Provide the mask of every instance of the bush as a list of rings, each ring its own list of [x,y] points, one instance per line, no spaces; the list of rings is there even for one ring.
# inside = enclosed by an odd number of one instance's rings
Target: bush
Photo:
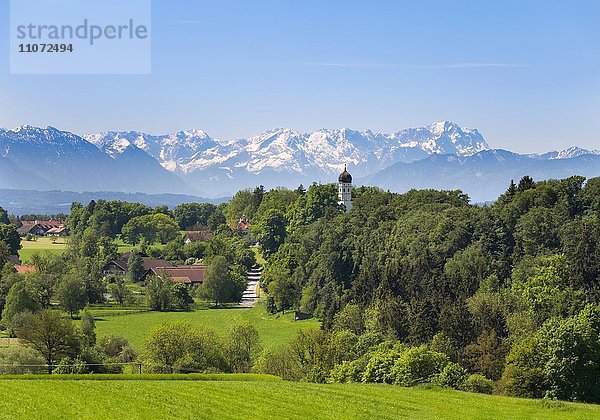
[[[261,350],[259,342],[259,334],[255,327],[248,322],[235,325],[230,329],[225,342],[225,353],[230,370],[237,373],[250,372],[255,358],[259,354]]]
[[[265,348],[256,361],[252,369],[254,373],[260,373],[278,376],[286,380],[295,381],[301,380],[305,374],[301,366],[296,361],[294,357],[290,351],[286,349],[281,351],[276,351],[270,348]]]
[[[61,359],[58,365],[53,369],[52,374],[82,374],[87,373],[86,362],[79,358],[73,359],[66,357]]]
[[[458,364],[451,362],[446,365],[438,376],[434,378],[433,382],[437,385],[445,387],[450,387],[455,389],[459,389],[464,383],[468,376],[468,372]]]
[[[331,371],[328,380],[329,383],[337,383],[362,382],[365,370],[370,359],[370,355],[364,355],[358,359],[351,361],[345,361],[335,366]]]
[[[363,382],[388,383],[393,383],[393,379],[391,376],[391,372],[396,362],[406,348],[403,344],[397,344],[390,348],[388,343],[382,343],[377,351],[372,354],[365,369],[363,377]]]
[[[450,360],[454,361],[458,361],[458,349],[454,345],[451,340],[447,335],[442,332],[439,332],[433,337],[431,342],[429,348],[433,351],[445,354]]]
[[[385,341],[385,337],[381,333],[377,332],[366,332],[358,337],[358,341],[356,345],[356,351],[359,356],[364,355],[376,349],[378,345]]]
[[[128,340],[123,337],[115,335],[107,334],[102,337],[98,342],[98,346],[101,351],[105,354],[110,357],[120,357],[124,350],[130,347]]]
[[[174,282],[171,287],[171,292],[172,296],[170,301],[171,305],[170,304],[171,308],[182,310],[189,309],[190,304],[193,303],[193,298],[189,294],[188,287],[184,284]]]
[[[480,374],[472,374],[466,379],[461,388],[463,390],[468,392],[472,392],[486,394],[492,394],[493,388],[493,382],[484,376]]]
[[[313,366],[313,367],[305,376],[302,380],[306,382],[321,383],[326,383],[326,378],[327,380],[326,374],[321,367],[315,366]]]
[[[403,386],[412,386],[421,383],[431,382],[435,376],[440,374],[442,370],[449,362],[448,357],[444,354],[431,351],[425,346],[410,348],[403,352],[395,362],[389,377],[393,383]]]
[[[275,301],[275,300],[272,296],[268,296],[267,300],[266,301],[266,310],[268,313],[275,314],[277,313],[277,307]]]
[[[45,365],[45,361],[36,350],[26,347],[8,347],[6,348],[0,348],[0,374],[15,374],[38,373],[42,373],[46,371]]]

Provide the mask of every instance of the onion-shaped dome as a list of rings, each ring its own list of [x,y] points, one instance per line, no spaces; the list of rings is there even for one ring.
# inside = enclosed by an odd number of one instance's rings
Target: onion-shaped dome
[[[351,174],[347,171],[347,168],[345,164],[344,170],[339,176],[339,182],[344,183],[352,183],[352,178]]]

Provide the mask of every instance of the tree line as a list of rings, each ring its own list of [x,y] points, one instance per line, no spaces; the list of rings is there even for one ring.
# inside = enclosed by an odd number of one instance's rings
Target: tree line
[[[337,206],[335,185],[313,185],[306,191],[275,190],[267,192],[255,213],[255,228],[268,263],[261,285],[269,295],[268,308],[274,312],[295,309],[323,320],[324,342],[337,339],[338,317],[351,311],[365,325],[343,338],[352,341],[375,334],[383,338],[377,350],[353,350],[340,359],[314,360],[318,375],[311,369],[302,372],[305,378],[405,383],[398,371],[405,357],[430,360],[437,376],[450,362],[454,373],[460,369],[493,382],[495,391],[509,395],[600,402],[600,391],[596,379],[600,373],[599,275],[600,267],[600,178],[587,180],[579,177],[538,182],[528,177],[512,183],[493,205],[472,205],[463,192],[426,190],[397,194],[370,187],[355,188],[352,211],[346,212]],[[372,375],[367,367],[378,353],[388,367]]]

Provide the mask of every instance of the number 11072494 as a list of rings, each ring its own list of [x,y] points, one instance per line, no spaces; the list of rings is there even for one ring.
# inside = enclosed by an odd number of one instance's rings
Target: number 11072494
[[[51,44],[41,43],[39,44],[35,43],[32,44],[19,44],[18,48],[18,52],[23,53],[38,53],[49,52],[47,53],[56,52],[63,52],[61,53],[69,52],[73,52],[73,44]]]

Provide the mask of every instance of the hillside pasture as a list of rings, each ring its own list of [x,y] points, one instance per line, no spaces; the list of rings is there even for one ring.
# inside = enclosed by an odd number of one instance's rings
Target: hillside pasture
[[[143,342],[154,328],[163,323],[175,321],[185,321],[195,325],[204,325],[212,328],[219,333],[225,333],[235,324],[246,321],[251,323],[258,330],[261,344],[264,347],[280,348],[290,341],[302,329],[319,328],[320,324],[317,320],[294,321],[294,314],[290,312],[285,314],[269,315],[262,306],[247,309],[236,306],[231,308],[217,309],[199,309],[182,312],[144,312],[127,314],[118,309],[112,314],[104,308],[96,310],[92,307],[90,311],[96,319],[96,332],[98,337],[110,334],[122,336],[128,339],[134,349],[141,350],[143,346]]]

